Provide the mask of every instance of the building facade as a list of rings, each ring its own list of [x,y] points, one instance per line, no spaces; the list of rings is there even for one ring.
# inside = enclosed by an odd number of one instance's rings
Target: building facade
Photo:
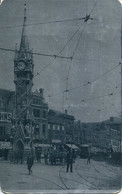
[[[61,144],[65,143],[66,139],[65,138],[65,129],[63,119],[63,114],[61,112],[53,110],[49,110],[48,115],[48,141],[50,144],[57,143],[61,143]]]
[[[10,140],[11,130],[11,125],[12,127],[11,121],[13,112],[14,102],[14,98],[13,98],[15,93],[12,91],[1,89],[0,90],[0,141],[8,141]]]
[[[107,126],[109,127],[110,131],[110,143],[111,147],[114,152],[122,152],[122,119],[117,117],[110,117],[110,119],[106,121],[105,121]]]

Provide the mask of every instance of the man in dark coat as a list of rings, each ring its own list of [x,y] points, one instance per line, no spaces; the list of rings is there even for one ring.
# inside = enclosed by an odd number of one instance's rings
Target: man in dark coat
[[[45,150],[44,157],[45,164],[48,164],[48,152],[46,151]]]
[[[72,155],[72,151],[71,150],[67,153],[66,160],[67,164],[67,168],[66,172],[68,172],[69,171],[69,167],[70,167],[70,172],[74,172],[72,170],[73,159]]]
[[[87,164],[90,164],[90,161],[92,157],[91,154],[88,155]]]
[[[29,155],[27,159],[27,166],[29,173],[29,175],[32,174],[32,168],[31,170],[33,163],[33,156]]]

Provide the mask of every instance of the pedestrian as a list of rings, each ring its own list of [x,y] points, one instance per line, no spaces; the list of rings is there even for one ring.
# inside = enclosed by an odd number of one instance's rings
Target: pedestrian
[[[20,162],[22,165],[23,161],[23,150],[21,150],[20,153]]]
[[[72,152],[73,160],[74,164],[75,163],[76,155],[76,153],[74,149]]]
[[[45,164],[48,164],[48,154],[47,150],[44,154],[44,158]]]
[[[36,156],[37,163],[38,162],[40,162],[40,151],[38,147],[36,150],[36,154],[35,152]]]
[[[33,165],[33,157],[30,153],[27,159],[27,166],[29,173],[29,175],[32,174],[32,169],[31,169]]]
[[[91,156],[92,158],[91,154],[88,155],[87,164],[90,164]]]
[[[8,149],[5,148],[4,151],[4,159],[7,160],[8,160]]]
[[[73,160],[72,151],[70,149],[69,152],[68,152],[66,157],[67,167],[66,172],[68,172],[69,171],[69,167],[70,168],[70,172],[74,172],[72,171],[73,165]]]

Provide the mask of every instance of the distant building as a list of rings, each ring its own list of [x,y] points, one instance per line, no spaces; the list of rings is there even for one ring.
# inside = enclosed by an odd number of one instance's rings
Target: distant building
[[[75,144],[79,145],[83,143],[83,131],[81,127],[82,124],[80,120],[79,120],[75,122],[74,125],[74,131],[73,140]]]
[[[64,128],[63,115],[62,113],[54,110],[49,110],[48,115],[48,140],[50,144],[53,143],[65,143],[65,132]]]
[[[113,150],[113,151],[120,152],[122,151],[122,119],[117,117],[110,117],[110,119],[106,121],[105,120],[106,125],[110,128],[110,134],[111,142],[111,146]]]
[[[38,140],[43,142],[47,140],[48,130],[47,132],[48,120],[48,106],[43,96],[43,89],[40,89],[40,91],[36,91],[32,93],[32,118],[34,129],[33,133],[33,137],[35,141]],[[12,122],[11,122],[14,115],[13,108],[14,110],[15,104],[15,92],[13,91],[6,90],[0,89],[0,140],[4,140],[3,141],[7,140],[9,141],[10,139],[12,126]]]
[[[11,120],[13,112],[14,100],[13,95],[14,97],[14,92],[12,91],[1,89],[0,90],[0,140],[3,141],[9,141],[11,132],[11,125],[12,127]]]
[[[78,122],[75,123],[75,135],[74,135],[76,140],[75,141],[80,143],[78,144],[87,144],[92,147],[98,147],[102,149],[106,149],[110,148],[110,131],[108,126],[103,122],[86,123],[82,123],[78,121]],[[80,139],[79,137],[80,135]]]
[[[59,112],[61,111],[49,110],[48,115],[48,130],[50,142],[55,142],[56,140],[62,143],[68,143],[73,142],[74,126],[74,120],[75,120],[74,116],[70,115],[67,114],[67,111],[64,112],[66,113]]]
[[[66,143],[74,143],[74,125],[75,117],[73,115],[69,115],[67,112],[67,110],[65,110],[65,113],[63,115],[64,125],[65,129]]]
[[[48,106],[46,102],[45,101],[43,94],[43,89],[41,88],[39,93],[37,90],[34,93],[33,91],[32,98],[32,118],[34,129],[34,133],[33,138],[34,136],[35,141],[38,140],[40,140],[42,142],[46,142],[48,137]]]

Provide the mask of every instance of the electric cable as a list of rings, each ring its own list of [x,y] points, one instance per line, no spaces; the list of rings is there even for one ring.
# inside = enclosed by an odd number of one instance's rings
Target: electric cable
[[[115,69],[120,66],[120,62],[119,64],[113,67],[107,71],[105,72],[101,75],[97,77],[91,81],[86,81],[88,82],[81,85],[74,87],[68,89],[68,91],[75,90],[76,89],[90,85],[92,85],[92,83],[103,77],[107,74],[114,70]],[[56,92],[54,95],[50,95],[50,97],[56,96],[62,94],[64,92],[66,92],[66,90],[65,90],[61,92]]]
[[[24,25],[26,26],[36,26],[37,24],[37,26],[41,25],[50,24],[61,23],[66,22],[77,21],[81,21],[82,18],[73,18],[71,19],[58,20],[52,21],[44,22],[32,23]],[[11,28],[22,27],[23,26],[21,23],[20,25],[6,26],[0,26],[0,28]]]
[[[28,54],[39,55],[47,57],[59,58],[70,59],[72,58],[70,57],[64,56],[54,55],[42,53],[33,52],[33,53],[29,51],[18,51],[14,49],[4,48],[0,47],[0,50],[5,51],[15,52],[20,53],[20,52],[23,53]]]
[[[69,43],[74,37],[78,32],[80,30],[81,26],[73,33],[73,34],[70,38],[66,43],[63,48],[59,51],[57,55],[61,54],[62,52],[66,47]],[[56,58],[55,58],[52,60],[46,65],[38,72],[36,73],[35,77],[45,70],[46,68],[54,62]],[[72,58],[71,57],[71,59],[72,59]]]

